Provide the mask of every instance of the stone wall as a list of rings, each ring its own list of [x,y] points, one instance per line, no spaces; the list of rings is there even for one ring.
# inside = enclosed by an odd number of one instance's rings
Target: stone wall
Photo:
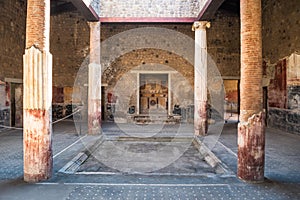
[[[6,78],[14,78],[21,79],[22,77],[23,66],[22,57],[24,53],[25,45],[26,14],[26,5],[25,1],[15,0],[8,0],[6,1],[0,1],[0,66],[0,125],[10,125],[10,84],[4,82]]]
[[[280,60],[274,65],[269,65],[265,63],[264,72],[265,82],[267,83],[268,91],[268,124],[273,127],[279,128],[283,130],[295,133],[300,134],[300,124],[299,126],[300,118],[300,55],[292,54],[291,56]]]
[[[81,15],[76,12],[67,12],[55,16],[51,16],[50,43],[50,51],[53,56],[53,115],[54,119],[59,118],[70,112],[70,107],[73,102],[72,97],[73,91],[78,89],[73,87],[79,68],[83,65],[87,65],[88,61],[89,47],[89,28],[87,22]],[[0,28],[2,36],[0,39],[1,44],[0,49],[0,80],[4,81],[7,78],[15,78],[22,79],[23,58],[25,43],[26,13],[26,5],[25,1],[16,0],[0,1]],[[207,30],[208,40],[208,49],[209,53],[219,69],[220,73],[224,76],[239,76],[239,38],[239,17],[230,15],[219,11],[214,20],[213,18],[211,28]],[[145,63],[154,62],[174,67],[187,78],[188,82],[193,86],[193,68],[185,61],[167,52],[154,51],[149,49],[141,52],[139,56],[133,59],[137,54],[133,52],[126,56],[127,60],[123,58],[121,64],[126,62],[129,66],[132,60],[134,65],[123,68],[115,68],[113,74],[109,81],[112,85],[121,77],[124,70],[136,65]],[[161,24],[151,23],[119,23],[105,24],[101,24],[101,41],[123,31],[135,28],[152,26],[171,29],[177,31],[186,35],[193,39],[195,33],[191,30],[192,24],[178,23]],[[76,103],[80,104],[80,98]]]
[[[240,16],[230,13],[219,11],[211,22],[211,28],[207,29],[207,38],[208,52],[209,54],[216,64],[222,76],[232,76],[236,77],[236,78],[240,76]]]
[[[80,67],[89,53],[89,28],[86,20],[82,16],[77,13],[65,13],[51,17],[50,44],[50,51],[53,56],[53,85],[57,87],[69,86],[73,86],[77,73]]]
[[[86,66],[88,62],[89,48],[89,27],[87,21],[77,12],[69,12],[54,16],[51,16],[50,43],[50,51],[53,56],[53,98],[52,103],[53,121],[71,114],[73,110],[72,104],[81,104],[77,101],[74,102],[73,96],[73,91],[76,91],[76,86],[74,89],[74,84],[80,68]]]
[[[240,72],[240,23],[239,16],[222,11],[218,11],[214,19],[211,20],[211,28],[207,29],[207,43],[208,51],[210,58],[214,61],[218,68],[222,76],[239,76]],[[194,39],[194,35],[195,33],[191,30],[192,24],[186,23],[176,23],[178,24],[171,23],[167,24],[143,23],[115,23],[111,24],[107,23],[101,23],[101,41],[102,41],[121,32],[136,28],[149,27],[157,27],[170,29],[184,34]]]
[[[212,26],[207,30],[208,50],[209,55],[212,60],[217,66],[222,76],[238,77],[240,73],[239,69],[240,63],[240,47],[239,32],[240,34],[239,16],[219,11],[216,16],[211,22]],[[113,89],[118,81],[127,73],[132,69],[140,65],[146,65],[150,63],[154,63],[166,65],[175,70],[185,78],[190,85],[190,88],[193,89],[194,79],[194,70],[192,65],[188,61],[177,55],[171,52],[157,49],[144,49],[140,50],[136,50],[121,56],[114,61],[105,71],[102,78],[102,82],[107,84],[105,100],[106,105],[108,101],[107,95],[113,95]],[[123,23],[109,24],[103,23],[101,26],[101,41],[127,30],[146,27],[156,27],[170,29],[185,34],[194,40],[194,33],[191,29],[192,24],[161,24],[149,23],[145,24],[133,23]],[[189,107],[193,102],[193,94],[184,106],[181,101],[179,106]],[[134,106],[136,103],[136,98],[130,101]],[[172,108],[176,103],[175,97],[172,103]],[[180,87],[177,87],[176,91],[181,91]],[[106,112],[107,116],[112,114],[108,112]],[[135,90],[131,91],[135,94]],[[131,105],[127,105],[129,108]]]
[[[262,0],[263,14],[263,27],[262,31],[263,35],[263,47],[264,69],[264,86],[268,87],[268,126],[279,128],[283,130],[300,134],[299,122],[300,124],[300,112],[299,99],[300,93],[299,89],[300,85],[300,75],[298,75],[300,68],[299,64],[300,40],[299,36],[300,28],[300,16],[299,1],[297,0],[286,1],[282,0]]]
[[[275,128],[279,128],[280,129],[291,133],[300,134],[300,127],[299,123],[300,119],[299,111],[286,109],[280,109],[272,107],[270,109],[269,107],[269,112],[268,125]]]
[[[0,1],[0,47],[0,80],[4,81],[4,78],[22,78],[23,65],[22,62],[25,46],[25,40],[26,18],[26,5],[24,1],[16,0],[7,0],[5,1]]]
[[[300,29],[300,17],[299,0],[288,0],[290,1],[282,0],[262,0],[263,26],[263,57],[267,62],[272,63],[277,63],[277,61],[285,57],[290,55],[295,52],[300,52],[300,39],[299,35]]]
[[[72,112],[72,95],[73,87],[77,72],[80,67],[89,53],[89,28],[86,20],[81,15],[76,12],[64,13],[59,15],[51,16],[50,45],[50,51],[53,56],[53,116],[54,120]],[[25,51],[26,17],[26,1],[16,0],[8,0],[6,1],[0,1],[0,31],[1,35],[0,40],[0,81],[4,82],[7,79],[22,79],[23,75],[23,55]],[[0,99],[7,101],[5,105],[0,104],[0,121],[5,115],[6,125],[9,125],[10,108],[11,106],[10,98],[6,98],[12,91],[5,89],[2,83],[0,90]],[[16,117],[16,122],[20,121],[19,125],[23,122],[19,120],[20,116],[18,113],[18,120]],[[8,86],[11,84],[7,83],[3,84]]]
[[[180,105],[181,108],[185,108],[193,104],[193,86],[194,78],[193,80],[194,68],[190,63],[181,57],[171,52],[157,49],[139,49],[121,56],[112,63],[111,66],[104,71],[102,82],[107,84],[104,100],[105,100],[105,109],[109,111],[106,112],[105,119],[109,119],[111,114],[109,110],[112,105],[109,101],[111,95],[114,95],[118,100],[119,104],[121,100],[123,105],[115,110],[122,111],[122,115],[126,115],[128,108],[132,106],[138,107],[136,95],[137,91],[137,73],[145,74],[150,73],[163,73],[170,74],[169,78],[171,79],[171,89],[172,99],[170,108],[173,109],[174,105]],[[137,114],[137,109],[133,114]]]

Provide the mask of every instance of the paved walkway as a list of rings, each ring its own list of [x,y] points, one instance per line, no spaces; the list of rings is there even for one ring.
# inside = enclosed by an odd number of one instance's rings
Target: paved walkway
[[[23,200],[46,199],[72,199],[102,199],[106,200],[111,199],[139,199],[221,199],[280,199],[284,200],[289,199],[300,199],[300,136],[287,133],[272,129],[267,129],[266,146],[266,162],[265,171],[266,181],[261,184],[251,184],[240,181],[235,176],[218,174],[209,174],[205,176],[169,175],[155,175],[105,174],[94,174],[90,175],[84,174],[64,174],[58,172],[63,166],[84,149],[85,145],[95,140],[95,136],[78,135],[74,127],[72,122],[62,122],[54,126],[53,148],[54,152],[54,172],[53,177],[49,180],[35,184],[28,184],[22,181],[23,168],[22,153],[22,132],[16,130],[0,131],[0,199],[6,200],[25,199]],[[237,151],[236,136],[236,124],[226,124],[221,134],[212,150],[215,154],[232,172],[236,173],[236,155]],[[104,123],[104,130],[111,130],[113,125]]]

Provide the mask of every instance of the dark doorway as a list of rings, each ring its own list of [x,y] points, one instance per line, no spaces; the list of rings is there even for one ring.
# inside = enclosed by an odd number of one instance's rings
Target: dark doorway
[[[268,115],[268,87],[263,87],[263,108],[265,112],[265,123],[267,127]]]
[[[24,126],[23,125],[23,84],[19,83],[10,83],[10,101],[11,115],[10,113],[11,119],[11,126],[20,127]]]

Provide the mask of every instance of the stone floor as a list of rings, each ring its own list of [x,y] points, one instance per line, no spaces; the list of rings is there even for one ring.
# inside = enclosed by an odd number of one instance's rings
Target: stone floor
[[[81,166],[77,172],[88,172],[97,174],[113,172],[116,173],[127,173],[155,175],[203,175],[212,173],[216,172],[204,159],[203,155],[201,155],[196,146],[192,143],[188,144],[183,142],[176,142],[168,143],[170,142],[136,141],[104,141]],[[176,149],[179,153],[176,156]],[[184,145],[188,145],[183,150]],[[165,158],[171,158],[168,160]],[[117,146],[117,151],[115,150]],[[182,154],[179,151],[182,151]]]
[[[54,170],[53,177],[49,180],[34,184],[27,184],[22,179],[23,171],[22,162],[22,131],[14,130],[1,130],[0,135],[0,199],[8,200],[23,199],[95,199],[139,199],[243,199],[280,199],[284,200],[289,199],[300,199],[300,136],[291,134],[273,129],[267,129],[266,140],[266,157],[265,172],[266,182],[259,184],[252,184],[241,181],[233,175],[227,175],[214,173],[210,173],[205,176],[172,174],[162,175],[155,174],[149,175],[124,173],[114,174],[68,174],[60,173],[59,170],[67,163],[90,144],[99,139],[97,136],[86,136],[83,131],[81,135],[77,134],[72,122],[62,122],[54,125],[53,149],[54,151]],[[222,134],[217,137],[213,134],[201,139],[221,161],[225,165],[234,173],[236,173],[236,164],[237,160],[236,156],[237,150],[236,124],[231,123],[225,125],[222,130]],[[111,124],[104,124],[103,132],[112,130],[112,134],[107,136],[109,139],[116,137],[117,131],[114,134],[115,126]],[[166,127],[166,131],[162,131],[161,134],[165,134],[170,128]],[[135,130],[131,131],[140,134],[140,131]],[[211,131],[216,129],[211,126]],[[184,133],[185,128],[181,129]]]

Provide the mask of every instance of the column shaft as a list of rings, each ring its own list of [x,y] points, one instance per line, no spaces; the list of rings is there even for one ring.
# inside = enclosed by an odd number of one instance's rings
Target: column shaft
[[[101,76],[100,53],[100,22],[91,22],[89,23],[90,27],[90,58],[89,71],[89,75],[88,79],[89,79],[88,102],[88,124],[89,134],[97,134],[101,133]]]
[[[208,127],[207,110],[207,45],[206,32],[206,28],[210,26],[209,22],[204,21],[202,22],[194,22],[193,29],[195,32],[195,47],[194,74],[195,78],[194,83],[194,127],[195,135],[206,135]]]
[[[50,12],[50,0],[28,0],[27,3],[26,40],[26,49],[23,58],[24,62],[23,67],[23,80],[24,84],[23,107],[24,118],[23,125],[24,129],[23,133],[24,163],[24,180],[27,182],[35,182],[50,178],[52,174],[52,127],[51,123],[52,119],[52,111],[51,107],[52,95],[52,56],[49,51]]]
[[[262,56],[261,15],[261,0],[240,0],[241,8],[241,71],[240,94],[240,122],[238,126],[238,177],[243,180],[253,182],[259,182],[264,180],[264,167],[265,127],[264,120],[265,116],[262,107],[263,94],[262,91]]]

